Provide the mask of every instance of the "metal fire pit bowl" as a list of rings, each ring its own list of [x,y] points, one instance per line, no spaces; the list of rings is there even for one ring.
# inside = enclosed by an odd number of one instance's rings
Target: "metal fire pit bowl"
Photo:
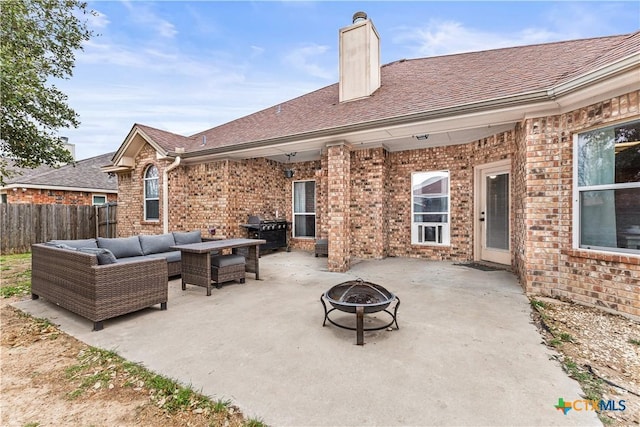
[[[361,278],[356,280],[344,282],[334,286],[323,294],[321,296],[320,300],[323,305],[325,314],[323,324],[323,328],[327,321],[334,325],[344,329],[357,330],[357,345],[364,345],[363,332],[389,328],[395,323],[396,329],[400,329],[397,322],[397,311],[400,304],[399,298],[381,286],[373,283],[363,281]],[[378,312],[384,312],[391,316],[391,321],[383,326],[364,328],[364,314],[376,313]],[[337,323],[329,317],[329,314],[336,310],[348,313],[355,313],[357,317],[356,322],[356,328],[343,325]],[[324,299],[325,299],[334,307],[328,311]],[[393,313],[386,309],[395,301]]]

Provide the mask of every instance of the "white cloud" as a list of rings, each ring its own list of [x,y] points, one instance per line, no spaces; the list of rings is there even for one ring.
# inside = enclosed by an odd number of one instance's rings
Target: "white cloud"
[[[285,63],[291,65],[297,69],[302,71],[311,76],[327,80],[335,78],[335,72],[324,67],[323,66],[321,61],[323,54],[330,50],[329,46],[310,44],[293,50],[289,53],[285,55],[284,59]]]
[[[96,30],[103,29],[107,27],[111,22],[106,15],[98,11],[94,11],[88,15],[88,22],[89,28]]]
[[[265,49],[261,47],[253,45],[251,46],[250,46],[252,54],[251,55],[252,58],[254,58],[262,55],[265,51]]]
[[[156,33],[164,38],[174,38],[178,33],[178,31],[173,23],[170,22],[157,15],[152,9],[153,2],[144,2],[122,1],[122,4],[129,10],[132,21],[137,23],[149,30]]]
[[[432,56],[484,50],[522,45],[535,44],[557,39],[558,34],[542,29],[525,29],[516,33],[508,34],[497,33],[464,27],[460,22],[450,21],[439,22],[431,21],[423,28],[401,28],[393,39],[393,43],[408,43],[414,45],[415,56]]]

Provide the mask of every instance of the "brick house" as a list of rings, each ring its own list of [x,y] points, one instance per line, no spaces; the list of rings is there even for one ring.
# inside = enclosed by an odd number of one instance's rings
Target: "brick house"
[[[415,257],[430,260],[484,260],[510,265],[527,292],[570,299],[640,317],[640,33],[526,46],[393,62],[380,67],[379,36],[371,20],[359,18],[340,31],[340,82],[192,136],[182,136],[135,123],[105,171],[118,173],[118,230],[122,235],[159,233],[173,229],[206,229],[215,225],[227,237],[247,236],[241,225],[252,214],[291,220],[291,247],[311,251],[316,238],[329,238],[328,268],[333,271],[347,271],[353,258]]]
[[[109,202],[116,202],[118,189],[117,178],[114,174],[106,174],[100,169],[109,163],[114,154],[113,152],[77,161],[73,164],[64,165],[58,168],[49,167],[44,165],[34,169],[17,169],[9,165],[9,169],[14,171],[15,175],[5,180],[5,185],[0,190],[0,196],[3,203],[59,204],[80,205],[99,205]]]

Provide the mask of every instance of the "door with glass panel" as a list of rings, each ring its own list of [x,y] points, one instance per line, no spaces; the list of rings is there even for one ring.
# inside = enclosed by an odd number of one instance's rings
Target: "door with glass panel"
[[[477,259],[508,265],[511,263],[510,242],[510,165],[506,162],[483,166],[477,169],[476,179],[478,190],[476,217],[477,222],[476,237]]]
[[[315,181],[295,181],[293,185],[293,238],[314,238],[316,235],[316,204]]]

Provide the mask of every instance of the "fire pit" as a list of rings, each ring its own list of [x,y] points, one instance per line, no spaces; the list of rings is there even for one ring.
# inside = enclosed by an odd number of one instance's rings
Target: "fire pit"
[[[363,332],[368,331],[385,329],[392,326],[395,322],[396,329],[400,329],[397,322],[397,310],[400,304],[400,300],[395,295],[379,285],[358,279],[356,280],[344,282],[336,285],[326,292],[322,294],[320,300],[323,305],[325,313],[323,327],[325,326],[327,321],[334,325],[344,329],[357,330],[357,345],[364,345]],[[391,316],[391,321],[386,325],[364,328],[364,314],[376,313],[379,312],[384,312]],[[337,323],[329,317],[329,314],[335,310],[356,314],[356,328]],[[392,301],[396,301],[393,313],[387,310]],[[328,311],[324,299],[325,299],[334,307]]]

